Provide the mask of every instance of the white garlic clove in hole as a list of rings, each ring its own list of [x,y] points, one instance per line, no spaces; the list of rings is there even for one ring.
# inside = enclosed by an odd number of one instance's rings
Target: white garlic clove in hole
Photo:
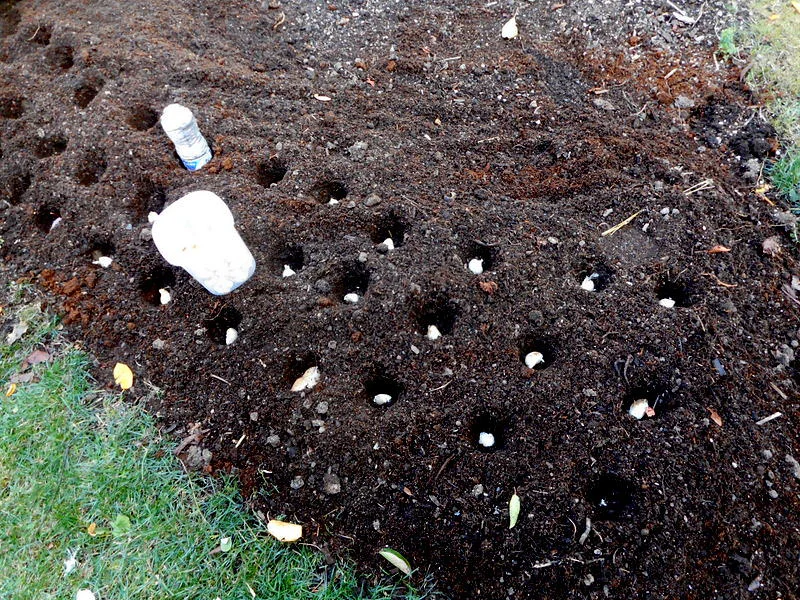
[[[468,266],[469,271],[476,275],[480,275],[484,272],[483,263],[483,259],[474,258],[469,261]]]
[[[490,448],[494,446],[496,442],[495,437],[492,433],[486,432],[480,432],[478,441],[479,445],[480,445],[486,448]]]
[[[288,265],[284,265],[282,276],[284,278],[290,277],[296,275],[296,272]]]
[[[390,251],[395,249],[395,245],[391,237],[388,237],[381,243]]]
[[[238,338],[238,331],[233,328],[228,328],[226,331],[225,341],[226,345],[230,345],[234,343]]]
[[[629,414],[640,421],[645,415],[650,407],[647,399],[639,399],[634,401],[631,405],[629,409]]]
[[[314,366],[309,368],[296,380],[292,386],[291,391],[296,392],[303,391],[307,389],[311,389],[316,386],[320,379],[319,367]]]
[[[95,260],[91,262],[104,268],[109,268],[113,261],[113,258],[105,256],[100,256]]]
[[[671,309],[675,307],[676,305],[676,301],[671,298],[664,298],[660,300],[659,301],[659,305],[666,308]]]
[[[166,305],[171,301],[172,297],[169,291],[163,287],[158,290],[159,294],[160,305]]]
[[[383,393],[379,393],[374,396],[373,401],[374,404],[380,406],[388,404],[392,402],[392,396],[388,394]]]
[[[434,341],[440,338],[442,334],[436,325],[428,325],[426,336],[428,340]]]
[[[595,291],[596,288],[595,279],[599,278],[599,273],[593,273],[590,275],[586,276],[582,282],[580,287],[584,290],[590,292]]]
[[[359,302],[360,298],[358,294],[353,292],[346,294],[343,299],[345,303],[355,304]]]
[[[535,351],[533,351],[526,354],[524,358],[524,363],[528,368],[532,369],[538,365],[545,362],[544,357],[542,353]]]

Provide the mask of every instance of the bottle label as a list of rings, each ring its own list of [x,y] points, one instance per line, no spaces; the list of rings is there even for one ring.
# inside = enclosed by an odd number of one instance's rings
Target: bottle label
[[[188,171],[195,171],[200,169],[204,166],[211,160],[212,156],[210,152],[207,152],[199,157],[192,159],[188,159],[181,157],[182,162]]]

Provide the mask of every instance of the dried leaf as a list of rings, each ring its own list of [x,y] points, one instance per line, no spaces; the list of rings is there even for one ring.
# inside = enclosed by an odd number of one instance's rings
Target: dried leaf
[[[34,350],[25,360],[31,365],[33,365],[48,361],[50,359],[50,355],[46,351],[40,350]]]
[[[769,256],[774,256],[781,252],[781,247],[778,236],[771,236],[763,241],[762,246],[763,253]]]
[[[21,373],[17,373],[11,376],[8,380],[12,383],[27,383],[39,381],[40,377],[31,371]]]
[[[514,528],[517,522],[521,508],[521,504],[519,496],[515,492],[512,496],[509,503],[509,529]]]
[[[710,254],[722,253],[726,253],[732,251],[728,248],[722,245],[715,245],[706,252]]]
[[[93,522],[87,527],[87,533],[92,537],[93,537],[97,535],[97,524]]]
[[[486,293],[490,295],[494,294],[498,289],[498,284],[493,281],[479,281],[479,287]]]
[[[379,554],[406,575],[411,575],[411,568],[410,564],[399,552],[387,547],[378,552]]]
[[[133,374],[130,368],[126,365],[122,363],[117,363],[114,368],[113,373],[115,382],[120,386],[122,390],[127,390],[131,388],[133,384]]]
[[[516,15],[513,15],[504,25],[501,31],[501,37],[504,39],[511,39],[516,38],[519,32],[518,27],[516,21]]]
[[[293,542],[302,537],[302,525],[291,523],[273,519],[268,522],[267,529],[270,534],[281,542]]]
[[[709,411],[711,419],[719,426],[722,427],[723,423],[721,418],[717,411],[713,408],[707,407],[708,412]]]

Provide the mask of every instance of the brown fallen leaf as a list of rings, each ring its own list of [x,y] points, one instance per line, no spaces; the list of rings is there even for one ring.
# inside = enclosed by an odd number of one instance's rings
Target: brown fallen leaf
[[[498,284],[493,281],[480,281],[479,286],[484,292],[490,295],[494,294],[498,289]]]
[[[31,365],[33,365],[41,363],[46,362],[50,359],[50,355],[46,351],[40,350],[35,350],[24,360]]]
[[[97,524],[93,522],[87,527],[87,532],[89,535],[93,537],[97,535],[96,531],[97,529]]]
[[[721,418],[717,411],[714,408],[706,407],[710,414],[710,418],[719,426],[722,427],[723,423]]]
[[[12,375],[9,379],[9,383],[27,383],[36,382],[40,380],[39,376],[31,371],[27,371],[29,372],[17,373]]]
[[[762,249],[764,254],[770,256],[775,256],[780,253],[781,247],[778,236],[771,236],[763,241],[762,245]]]
[[[714,246],[708,250],[706,252],[710,254],[722,253],[726,253],[732,251],[730,250],[731,249],[719,244]]]

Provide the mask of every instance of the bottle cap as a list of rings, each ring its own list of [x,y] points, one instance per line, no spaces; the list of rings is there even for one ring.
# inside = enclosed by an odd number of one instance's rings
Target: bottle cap
[[[161,127],[167,132],[183,129],[189,125],[194,117],[192,111],[186,107],[179,104],[170,104],[164,109],[160,119]]]

